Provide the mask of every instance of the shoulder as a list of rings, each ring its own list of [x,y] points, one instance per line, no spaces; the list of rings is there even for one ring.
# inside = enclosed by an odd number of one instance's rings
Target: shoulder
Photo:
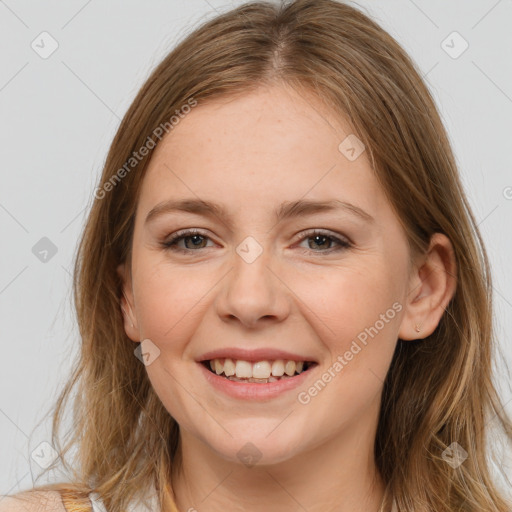
[[[0,512],[66,512],[60,493],[57,491],[28,491],[14,495],[0,496]]]

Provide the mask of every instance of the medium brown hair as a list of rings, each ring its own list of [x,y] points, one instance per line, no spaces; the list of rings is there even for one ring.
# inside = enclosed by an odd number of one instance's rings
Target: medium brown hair
[[[171,465],[177,464],[179,428],[150,385],[144,365],[133,355],[133,344],[125,334],[120,306],[121,284],[116,267],[129,259],[138,194],[152,152],[143,158],[110,187],[104,187],[149,139],[158,144],[155,128],[165,123],[193,98],[200,105],[217,98],[244,94],[266,84],[287,84],[299,91],[313,93],[337,114],[347,120],[366,148],[373,170],[405,230],[412,253],[424,253],[434,232],[444,233],[452,242],[457,266],[457,288],[435,331],[425,339],[413,341],[399,340],[385,383],[375,445],[375,462],[400,511],[508,511],[510,507],[492,479],[490,466],[489,421],[495,418],[507,441],[512,439],[512,426],[501,405],[493,379],[496,338],[493,325],[492,286],[488,257],[461,183],[449,141],[432,97],[413,62],[395,40],[360,9],[332,0],[299,0],[279,3],[251,2],[209,20],[178,44],[154,70],[126,113],[112,143],[100,181],[102,194],[93,201],[78,251],[74,275],[74,297],[82,343],[76,367],[55,407],[52,441],[62,458],[74,445],[78,449],[76,464],[68,486],[84,493],[94,490],[100,494],[109,512],[120,512],[140,490],[156,484],[162,500],[167,499]],[[74,423],[70,439],[61,447],[58,436],[62,412],[75,386]],[[455,470],[442,459],[442,452],[455,441],[467,451],[468,459]],[[63,488],[63,483],[38,488]]]

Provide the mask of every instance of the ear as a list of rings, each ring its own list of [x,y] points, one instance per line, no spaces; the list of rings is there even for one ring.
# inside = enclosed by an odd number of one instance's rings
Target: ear
[[[456,270],[456,262],[452,245],[447,236],[441,233],[435,233],[431,238],[427,254],[422,256],[415,265],[410,277],[409,287],[405,309],[398,336],[404,340],[424,339],[435,331],[445,310],[455,293],[457,284]]]
[[[135,308],[134,303],[133,293],[130,273],[127,268],[124,262],[117,267],[117,272],[121,279],[122,284],[121,289],[122,293],[119,301],[124,321],[124,328],[127,335],[133,342],[140,342],[140,336],[136,317],[133,312]]]

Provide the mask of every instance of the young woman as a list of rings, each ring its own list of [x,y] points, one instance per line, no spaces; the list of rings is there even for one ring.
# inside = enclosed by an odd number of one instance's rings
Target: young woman
[[[126,114],[112,144],[81,241],[75,271],[75,298],[82,341],[80,362],[56,405],[53,442],[62,458],[73,448],[78,449],[69,482],[45,486],[3,501],[1,510],[80,510],[245,511],[431,512],[474,511],[506,512],[511,507],[492,479],[490,427],[498,425],[511,440],[512,428],[493,383],[494,331],[489,264],[476,223],[464,192],[445,131],[432,98],[410,58],[390,35],[356,8],[331,0],[300,0],[279,4],[251,2],[209,21],[181,42],[152,73]],[[74,435],[62,446],[57,435],[63,409],[76,385]]]

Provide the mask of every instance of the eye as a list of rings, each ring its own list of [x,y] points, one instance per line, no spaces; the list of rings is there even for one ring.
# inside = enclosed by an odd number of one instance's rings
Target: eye
[[[193,229],[179,231],[172,236],[172,238],[162,243],[162,246],[167,249],[184,253],[188,253],[197,249],[201,249],[206,248],[204,242],[210,238],[199,230]],[[185,248],[179,247],[178,243],[183,241],[185,245]]]
[[[176,232],[169,240],[160,243],[165,249],[184,253],[188,253],[207,248],[206,243],[210,239],[206,234],[199,230],[195,229],[187,229]],[[312,230],[300,239],[301,241],[312,240],[312,243],[308,243],[308,248],[314,252],[327,253],[342,251],[353,245],[348,241],[321,230]],[[179,243],[184,241],[184,247],[180,247]],[[315,246],[325,250],[316,251]],[[331,247],[332,242],[338,247]],[[330,247],[325,247],[327,245]]]
[[[348,240],[342,239],[327,232],[320,230],[312,230],[302,237],[300,241],[307,241],[311,240],[313,242],[308,242],[308,249],[310,249],[314,252],[328,253],[341,251],[351,247],[353,245]],[[324,250],[318,251],[314,250],[316,246]],[[333,241],[338,247],[332,247],[331,245]]]

